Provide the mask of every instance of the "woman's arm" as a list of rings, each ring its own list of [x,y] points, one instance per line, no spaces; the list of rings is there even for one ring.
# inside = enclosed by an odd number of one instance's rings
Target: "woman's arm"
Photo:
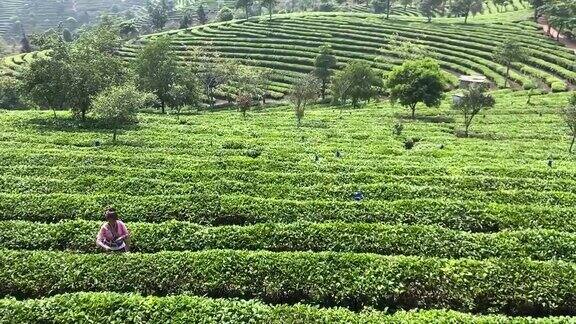
[[[103,224],[100,229],[97,235],[96,242],[97,245],[105,250],[109,251],[110,249],[110,247],[104,243],[105,239],[105,233],[104,235],[105,229]]]

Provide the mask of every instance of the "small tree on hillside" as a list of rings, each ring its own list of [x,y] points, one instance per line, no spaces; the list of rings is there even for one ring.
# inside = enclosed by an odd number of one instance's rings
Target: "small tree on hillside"
[[[469,128],[475,116],[483,110],[492,108],[495,104],[495,99],[491,95],[486,93],[487,87],[485,86],[471,86],[460,98],[453,103],[453,109],[454,109],[462,113],[464,118],[465,132],[465,136],[468,137],[469,133]]]
[[[333,97],[335,102],[345,102],[350,99],[354,108],[357,108],[360,102],[364,100],[367,101],[374,97],[377,93],[376,89],[381,85],[381,79],[371,67],[368,63],[361,61],[354,61],[348,65],[341,71],[337,72],[333,77],[332,90]]]
[[[236,0],[236,4],[235,5],[236,9],[244,9],[245,11],[245,17],[246,19],[250,17],[250,9],[254,3],[253,0]]]
[[[262,6],[266,7],[268,11],[269,15],[269,20],[271,21],[274,8],[278,3],[278,0],[262,0],[261,2]]]
[[[429,23],[431,21],[434,14],[434,11],[440,8],[444,2],[444,0],[421,0],[419,3],[419,8],[423,15],[427,17]]]
[[[510,71],[511,67],[514,62],[520,62],[524,60],[527,55],[520,42],[511,39],[507,39],[497,46],[493,54],[495,61],[506,66],[506,77],[504,86],[505,88],[508,84],[510,76]]]
[[[141,90],[154,93],[160,101],[162,113],[165,113],[166,102],[169,97],[169,93],[176,81],[178,76],[178,69],[177,58],[170,48],[170,39],[166,37],[160,37],[147,44],[139,53],[135,61],[135,70],[139,87]]]
[[[379,14],[386,12],[387,0],[371,0],[371,2],[370,2],[373,8],[374,12],[374,13]]]
[[[137,120],[137,112],[141,109],[145,107],[151,96],[150,94],[140,92],[133,85],[127,85],[123,86],[114,86],[104,91],[94,98],[92,109],[94,116],[113,131],[113,141],[116,141],[118,130],[127,124],[135,123]]]
[[[393,103],[398,102],[403,106],[408,107],[411,111],[411,117],[415,119],[415,111],[418,103],[423,103],[428,107],[435,107],[439,106],[443,97],[443,91],[446,86],[446,82],[439,65],[438,62],[432,59],[422,59],[418,60],[411,60],[404,62],[402,66],[396,67],[390,72],[387,78],[386,85],[390,92],[390,98]]]
[[[301,125],[301,120],[303,119],[307,105],[314,101],[317,98],[320,86],[319,80],[311,74],[308,74],[301,79],[293,85],[289,98],[293,104],[298,127],[302,126]]]
[[[569,153],[572,153],[573,147],[576,141],[576,94],[573,94],[569,101],[569,105],[561,110],[561,115],[567,125],[569,129],[570,136],[572,137],[571,142],[569,149]]]
[[[205,24],[208,22],[208,18],[204,8],[202,4],[198,7],[196,14],[197,13],[198,20],[201,25]]]
[[[467,23],[468,18],[470,14],[475,15],[482,12],[484,3],[483,0],[452,0],[452,5],[451,3],[450,9],[451,13],[456,16],[461,16],[465,18],[465,23]]]
[[[321,95],[322,99],[326,99],[325,98],[326,89],[330,81],[330,79],[333,73],[332,70],[336,67],[337,63],[336,57],[332,53],[332,49],[327,45],[325,45],[320,48],[320,54],[316,56],[315,60],[315,64],[314,74],[321,82]]]
[[[199,106],[201,102],[202,92],[202,87],[194,71],[189,67],[184,68],[180,68],[178,74],[176,84],[169,90],[167,98],[167,104],[176,114],[178,119],[180,119],[180,114],[183,107],[188,106]]]
[[[166,0],[147,0],[146,7],[152,26],[157,30],[162,30],[165,26],[168,21],[169,16],[168,12],[169,9]]]
[[[528,0],[528,1],[532,6],[534,10],[533,18],[535,22],[536,21],[537,21],[540,15],[541,8],[546,2],[546,0]]]
[[[223,7],[222,7],[218,14],[217,19],[217,20],[221,22],[233,20],[234,19],[234,15],[231,9],[225,6]]]

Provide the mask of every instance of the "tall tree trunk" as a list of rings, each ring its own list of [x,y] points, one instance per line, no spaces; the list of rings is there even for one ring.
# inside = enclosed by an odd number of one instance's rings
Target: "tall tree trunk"
[[[272,7],[270,7],[269,9],[268,7],[269,13],[269,19],[271,22],[272,16]]]
[[[161,110],[162,114],[165,114],[165,101],[163,100],[161,100]]]
[[[113,130],[113,142],[116,142],[117,136],[117,130],[115,127]]]
[[[250,18],[249,17],[249,9],[248,4],[245,8],[246,19]]]
[[[560,39],[561,32],[563,31],[563,26],[560,26],[558,30],[557,31],[556,41],[559,41]]]
[[[390,13],[391,1],[393,0],[387,0],[387,10],[386,19],[389,19]]]
[[[414,119],[415,119],[415,113],[416,105],[412,105],[414,106],[411,106],[411,118]]]
[[[576,139],[576,135],[573,135],[573,136],[569,150],[569,153],[572,153],[573,147],[575,143]]]
[[[465,24],[467,24],[467,20],[469,15],[469,10],[467,13],[466,11],[465,18]]]
[[[322,100],[326,99],[325,98],[326,86],[326,81],[324,80],[322,80],[321,95]]]

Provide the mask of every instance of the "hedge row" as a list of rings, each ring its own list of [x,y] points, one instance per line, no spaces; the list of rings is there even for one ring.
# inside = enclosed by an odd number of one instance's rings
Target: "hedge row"
[[[576,208],[564,208],[548,206],[531,206],[467,202],[444,199],[414,199],[390,201],[381,201],[345,202],[330,200],[314,200],[302,201],[227,195],[219,196],[209,192],[183,196],[164,195],[150,196],[112,195],[63,195],[59,194],[41,195],[0,194],[0,220],[20,220],[52,222],[64,219],[73,219],[78,218],[90,220],[101,219],[103,210],[107,206],[115,206],[126,221],[161,222],[173,219],[213,225],[308,221],[314,222],[343,221],[348,223],[355,222],[382,222],[392,224],[414,224],[439,225],[453,229],[477,232],[493,232],[505,229],[528,229],[532,228],[555,229],[565,231],[576,231]]]
[[[478,316],[446,310],[412,311],[400,311],[393,314],[387,314],[376,311],[365,311],[358,313],[343,308],[321,308],[305,305],[282,305],[272,306],[256,301],[215,299],[184,295],[164,297],[149,296],[145,297],[135,294],[101,293],[81,293],[65,294],[43,299],[19,301],[14,299],[0,299],[0,322],[13,323],[72,323],[76,322],[89,323],[267,323],[356,323],[360,324],[375,323],[441,322],[460,323],[559,323],[571,320],[566,317],[533,318],[527,317],[506,317],[499,315],[490,315]]]
[[[288,224],[260,224],[242,227],[237,226],[208,227],[186,222],[173,221],[159,224],[145,223],[128,223],[132,236],[132,250],[142,252],[181,251],[196,251],[214,249],[289,251],[325,251],[375,253],[385,255],[411,255],[432,257],[485,259],[490,258],[529,258],[537,260],[561,260],[576,262],[576,234],[549,230],[504,231],[492,234],[478,234],[456,231],[436,226],[411,225],[413,226],[358,223],[327,223],[323,224],[303,222]],[[39,250],[69,250],[92,253],[98,251],[94,241],[101,222],[77,220],[50,224],[15,221],[0,221],[0,248]]]
[[[460,311],[481,312],[498,312],[511,315],[576,315],[576,264],[561,262],[538,262],[521,259],[475,261],[468,259],[456,260],[399,256],[389,257],[364,254],[324,252],[320,253],[298,252],[252,252],[221,250],[197,252],[163,252],[155,254],[74,254],[58,252],[28,252],[3,250],[0,254],[0,296],[13,296],[19,298],[33,298],[69,292],[90,291],[134,292],[157,295],[188,293],[212,297],[238,297],[248,299],[259,298],[266,302],[277,303],[305,302],[327,306],[343,306],[353,309],[368,307],[379,309],[447,308]]]
[[[486,191],[465,187],[459,187],[457,180],[453,186],[428,184],[416,185],[400,181],[394,182],[374,183],[334,184],[338,181],[324,183],[307,181],[308,185],[304,188],[304,183],[285,183],[280,181],[283,177],[275,178],[271,175],[265,175],[258,181],[250,181],[251,175],[237,175],[239,180],[226,178],[227,171],[214,178],[207,179],[200,176],[195,179],[187,179],[181,182],[171,182],[145,177],[118,177],[110,176],[101,178],[81,176],[73,180],[67,180],[59,178],[0,176],[0,193],[43,194],[108,194],[119,193],[136,196],[153,195],[188,195],[207,190],[212,190],[222,195],[233,195],[239,193],[254,197],[297,200],[305,200],[309,199],[351,201],[354,192],[362,191],[367,199],[378,201],[390,201],[404,199],[434,199],[438,198],[489,203],[539,205],[548,205],[562,207],[571,207],[576,199],[576,193],[549,191],[543,191],[543,186],[529,190],[492,190]]]

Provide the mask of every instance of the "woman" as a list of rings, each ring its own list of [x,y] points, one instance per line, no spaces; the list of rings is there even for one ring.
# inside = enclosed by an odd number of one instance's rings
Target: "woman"
[[[130,235],[126,226],[121,220],[119,220],[115,209],[109,208],[105,213],[106,222],[101,227],[96,240],[97,245],[107,251],[114,251],[127,252],[129,248],[128,240]]]

